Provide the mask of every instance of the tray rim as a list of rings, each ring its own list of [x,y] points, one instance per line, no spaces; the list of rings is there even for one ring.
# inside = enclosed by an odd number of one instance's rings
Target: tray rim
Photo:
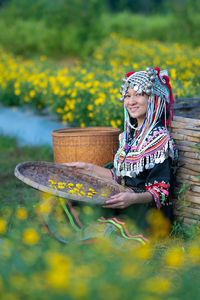
[[[75,168],[65,166],[61,164],[56,164],[51,162],[39,161],[27,161],[25,162],[20,163],[15,167],[14,174],[19,180],[20,180],[26,184],[40,191],[55,195],[55,196],[64,198],[73,201],[80,202],[84,202],[92,204],[102,205],[107,199],[103,200],[90,200],[86,201],[79,198],[78,199],[74,196],[68,193],[53,189],[42,184],[37,183],[33,180],[25,176],[20,173],[20,168],[24,167],[33,166],[37,166],[41,165],[44,166],[57,168],[62,169],[66,169],[71,170]],[[119,192],[132,192],[134,191],[127,187],[124,187],[113,180],[95,175],[96,174],[91,174],[88,172],[84,170],[80,169],[75,169],[78,173],[86,175],[93,178],[99,179],[107,184],[109,184],[109,183],[119,189]]]

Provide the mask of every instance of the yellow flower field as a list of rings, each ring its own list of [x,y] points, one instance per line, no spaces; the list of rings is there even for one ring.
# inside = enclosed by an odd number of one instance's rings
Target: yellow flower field
[[[122,105],[119,101],[120,96],[119,91],[123,76],[128,72],[134,70],[136,71],[144,69],[148,66],[154,67],[158,66],[162,69],[168,69],[174,93],[179,97],[194,97],[200,95],[200,82],[199,78],[200,56],[199,48],[193,49],[187,46],[176,44],[165,44],[154,41],[150,42],[141,42],[129,39],[122,38],[113,34],[95,50],[93,57],[84,62],[77,62],[76,66],[61,68],[41,55],[40,60],[26,61],[19,57],[15,57],[11,54],[7,54],[1,48],[0,53],[0,102],[7,105],[17,106],[26,104],[38,110],[45,108],[54,113],[62,120],[64,124],[71,122],[82,127],[89,125],[121,127],[123,122],[123,112]]]

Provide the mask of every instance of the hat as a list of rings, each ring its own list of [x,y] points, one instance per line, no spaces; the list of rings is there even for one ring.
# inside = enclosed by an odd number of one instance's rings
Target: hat
[[[145,71],[131,72],[127,73],[123,79],[123,83],[121,87],[120,93],[123,94],[119,101],[123,102],[128,88],[132,88],[139,95],[147,94],[150,97],[154,96],[162,101],[162,109],[166,111],[166,118],[167,120],[165,126],[169,125],[173,115],[173,111],[172,107],[173,103],[173,96],[171,87],[169,83],[168,71],[166,70],[160,71],[159,67],[152,69],[148,66]]]

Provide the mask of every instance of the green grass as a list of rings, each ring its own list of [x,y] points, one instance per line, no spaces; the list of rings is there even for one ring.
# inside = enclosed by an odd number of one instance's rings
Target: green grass
[[[3,136],[0,136],[0,180],[1,184],[0,203],[5,203],[9,205],[22,204],[22,203],[26,204],[27,201],[38,198],[38,191],[35,190],[29,187],[17,179],[14,175],[14,170],[17,164],[27,161],[53,161],[53,156],[51,148],[47,146],[37,147],[18,147],[16,139]]]

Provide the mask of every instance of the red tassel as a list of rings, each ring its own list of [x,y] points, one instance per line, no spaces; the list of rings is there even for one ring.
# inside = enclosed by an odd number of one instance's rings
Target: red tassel
[[[124,76],[126,77],[130,77],[133,73],[134,75],[135,71],[133,71],[128,73]]]
[[[170,80],[168,76],[165,75],[162,77],[166,80],[166,84],[169,90],[170,94],[170,100],[167,111],[169,114],[168,122],[167,123],[167,128],[168,126],[171,127],[171,123],[173,116],[174,112],[173,101],[173,95],[171,86],[169,82]]]

